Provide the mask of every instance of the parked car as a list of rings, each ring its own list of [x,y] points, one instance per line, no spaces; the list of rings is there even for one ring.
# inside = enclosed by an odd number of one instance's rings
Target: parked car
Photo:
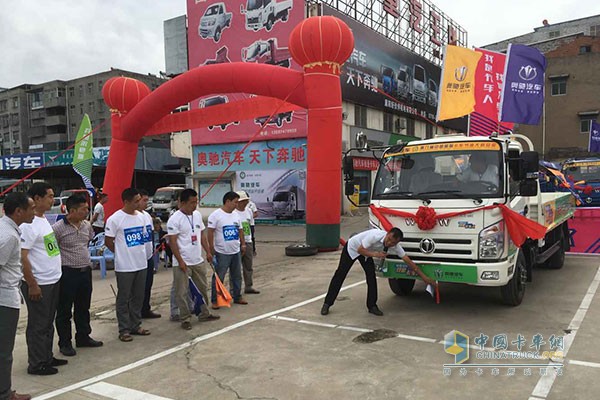
[[[48,213],[51,214],[65,214],[67,213],[66,206],[66,201],[68,198],[68,196],[60,196],[54,198],[54,202],[52,207],[51,208]]]

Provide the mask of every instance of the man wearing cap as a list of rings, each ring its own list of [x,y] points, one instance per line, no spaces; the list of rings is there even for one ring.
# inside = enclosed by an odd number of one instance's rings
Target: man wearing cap
[[[248,206],[250,198],[245,191],[238,191],[239,198],[235,212],[239,217],[242,225],[246,246],[246,251],[242,253],[242,259],[243,277],[245,288],[244,293],[249,294],[258,294],[261,292],[253,288],[253,254],[251,226],[251,223],[253,219],[253,211]]]

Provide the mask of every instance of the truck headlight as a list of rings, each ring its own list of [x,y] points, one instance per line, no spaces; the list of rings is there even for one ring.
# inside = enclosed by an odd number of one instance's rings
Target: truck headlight
[[[482,259],[497,259],[503,256],[504,248],[504,237],[505,229],[504,222],[501,221],[493,225],[482,230],[479,236],[479,257]]]
[[[211,26],[216,24],[216,20],[212,20],[208,21],[207,25]]]

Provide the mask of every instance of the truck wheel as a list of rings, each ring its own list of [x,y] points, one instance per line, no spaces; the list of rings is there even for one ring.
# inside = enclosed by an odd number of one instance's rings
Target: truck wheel
[[[214,36],[214,42],[216,43],[220,41],[221,35],[221,29],[219,28],[216,29]]]
[[[212,125],[207,127],[208,129],[208,130],[212,131],[213,127]]]
[[[221,130],[224,130],[222,131],[226,130],[226,129],[228,125],[227,124],[223,124],[221,125],[220,126]]]
[[[273,17],[269,17],[266,23],[265,27],[267,31],[271,31],[272,27],[273,29],[274,22]]]
[[[559,249],[545,262],[544,266],[548,269],[560,269],[563,267],[565,259],[565,251],[564,238],[561,238],[561,245]]]
[[[298,244],[290,245],[285,248],[285,254],[288,256],[309,256],[314,255],[318,253],[318,247],[308,245],[303,243],[304,244]]]
[[[281,127],[283,124],[281,117],[277,117],[276,121],[276,125],[277,127]]]
[[[388,281],[390,287],[393,292],[394,293],[399,296],[406,296],[410,295],[415,285],[415,280],[411,279],[403,279],[389,278]]]
[[[283,15],[281,19],[282,19],[283,23],[284,22],[288,21],[289,17],[289,12],[290,11],[286,10]]]
[[[513,277],[505,286],[501,287],[501,294],[504,303],[511,306],[517,306],[521,303],[525,293],[527,278],[527,270],[525,257],[521,251],[519,251]]]

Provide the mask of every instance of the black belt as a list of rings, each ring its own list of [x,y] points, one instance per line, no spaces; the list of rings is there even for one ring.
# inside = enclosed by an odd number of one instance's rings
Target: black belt
[[[70,270],[77,271],[82,273],[86,272],[91,271],[91,267],[90,266],[82,267],[77,267],[67,266],[63,265],[62,268],[65,269],[65,268]]]

